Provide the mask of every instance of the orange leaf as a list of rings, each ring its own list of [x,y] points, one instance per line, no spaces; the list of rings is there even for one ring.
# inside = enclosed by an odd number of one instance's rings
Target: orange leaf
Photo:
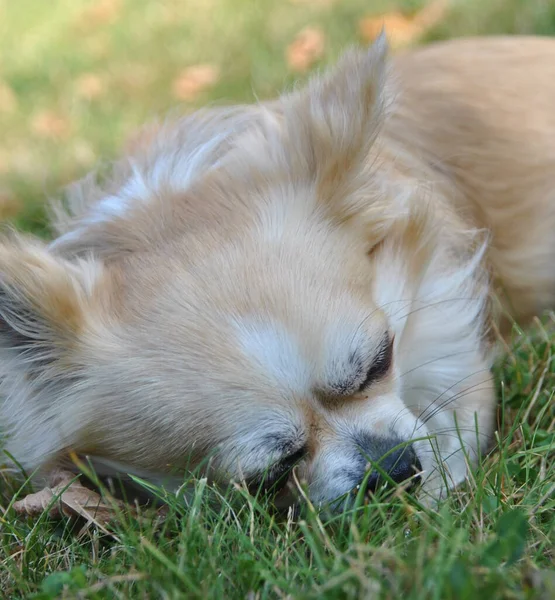
[[[181,100],[188,101],[194,100],[203,92],[214,85],[219,80],[219,69],[213,65],[205,64],[201,64],[186,68],[177,76],[172,85],[172,90],[175,97]]]
[[[109,503],[96,492],[85,487],[77,480],[73,481],[74,475],[61,471],[58,475],[57,480],[53,481],[53,487],[46,487],[38,492],[30,494],[23,499],[14,503],[13,508],[17,514],[35,517],[40,515],[52,504],[49,513],[50,518],[72,517],[77,516],[85,518],[88,522],[93,523],[103,530],[113,520],[116,515],[117,508],[123,505],[112,498]]]
[[[361,37],[368,42],[375,40],[384,27],[391,47],[396,48],[407,46],[415,42],[420,38],[430,29],[441,21],[447,12],[448,4],[447,0],[433,0],[429,4],[425,5],[420,12],[410,16],[398,11],[395,11],[378,16],[364,18],[359,23],[359,29]]]
[[[371,42],[377,38],[382,29],[385,29],[389,44],[393,47],[399,47],[409,44],[417,35],[418,31],[413,22],[400,12],[393,12],[377,17],[370,17],[362,19],[359,24],[360,34],[365,41]]]
[[[300,31],[293,42],[286,48],[286,57],[287,63],[290,69],[297,72],[302,72],[306,71],[311,67],[322,57],[325,47],[325,36],[323,31],[317,27],[309,26]]]
[[[13,194],[6,190],[0,189],[0,222],[6,221],[14,216],[21,211],[22,207],[21,203]]]
[[[81,29],[86,30],[97,27],[111,24],[120,16],[123,6],[122,0],[96,0],[84,8],[79,14],[76,21],[77,26]]]
[[[71,128],[69,121],[60,115],[50,110],[46,110],[38,113],[34,116],[31,122],[31,128],[34,133],[40,137],[47,138],[65,138],[69,136]]]
[[[77,95],[88,100],[93,100],[99,98],[105,93],[106,87],[104,82],[99,75],[92,73],[85,73],[76,80],[75,85],[75,90]]]

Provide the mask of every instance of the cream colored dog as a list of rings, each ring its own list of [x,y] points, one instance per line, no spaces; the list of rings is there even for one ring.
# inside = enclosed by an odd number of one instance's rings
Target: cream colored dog
[[[398,483],[423,479],[423,490],[435,495],[465,479],[468,467],[488,445],[494,426],[494,391],[490,372],[493,356],[491,325],[499,319],[490,300],[499,289],[502,309],[521,322],[555,305],[555,40],[517,37],[461,40],[438,44],[386,61],[383,39],[369,50],[347,53],[332,71],[272,103],[202,111],[162,127],[142,140],[102,183],[92,176],[70,190],[68,211],[58,209],[55,224],[60,235],[49,246],[25,237],[5,237],[0,246],[1,422],[10,453],[28,469],[51,469],[70,451],[93,457],[97,465],[159,479],[208,462],[204,470],[215,480],[243,479],[254,484],[284,482],[294,463],[314,502],[326,504],[357,489],[372,463]],[[381,484],[379,469],[363,479],[370,490]]]

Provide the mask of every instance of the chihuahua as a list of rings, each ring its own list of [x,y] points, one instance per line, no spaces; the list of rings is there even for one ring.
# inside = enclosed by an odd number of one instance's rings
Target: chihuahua
[[[525,36],[454,40],[388,57],[383,35],[369,49],[347,51],[334,68],[272,102],[203,110],[147,129],[103,177],[91,175],[69,188],[65,201],[54,207],[55,238],[48,245],[24,235],[6,234],[0,242],[0,420],[8,451],[23,467],[46,475],[74,452],[110,472],[135,474],[168,483],[201,465],[209,480],[278,487],[283,502],[295,502],[293,479],[305,483],[312,502],[323,506],[351,496],[362,484],[371,493],[387,481],[413,487],[435,499],[466,479],[468,470],[490,443],[495,425],[495,390],[491,373],[497,335],[555,305],[555,40]]]

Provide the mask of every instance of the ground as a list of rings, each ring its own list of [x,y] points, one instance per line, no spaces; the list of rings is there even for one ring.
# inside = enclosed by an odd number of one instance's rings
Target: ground
[[[166,509],[120,514],[111,533],[80,521],[52,519],[46,512],[38,519],[15,518],[12,503],[22,494],[14,480],[0,475],[0,589],[6,598],[297,598],[518,599],[555,597],[555,405],[555,316],[547,315],[527,332],[514,331],[514,341],[496,369],[500,402],[498,446],[469,482],[433,512],[402,493],[387,501],[379,496],[350,514],[326,520],[308,509],[298,518],[279,515],[241,490],[219,491],[195,479],[195,493],[188,505],[168,496]],[[332,61],[346,44],[368,42],[385,16],[394,47],[467,34],[504,33],[555,34],[555,3],[551,0],[452,0],[446,3],[419,0],[209,0],[0,0],[0,218],[13,217],[17,226],[46,236],[45,198],[98,163],[115,155],[139,125],[169,110],[187,111],[207,102],[228,103],[268,97],[304,78],[309,70]]]

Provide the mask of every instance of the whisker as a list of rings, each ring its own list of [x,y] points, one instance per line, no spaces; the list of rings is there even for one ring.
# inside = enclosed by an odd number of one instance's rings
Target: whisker
[[[449,354],[436,358],[432,359],[421,364],[398,375],[395,379],[400,379],[413,372],[423,367],[436,362],[447,359],[459,356],[466,354],[476,352],[473,348],[472,350],[467,350]]]
[[[423,425],[427,423],[435,416],[440,412],[448,407],[452,403],[458,400],[475,391],[476,391],[477,386],[481,385],[487,382],[482,382],[480,383],[466,388],[451,398],[445,401],[440,405],[429,415],[423,420]],[[488,391],[495,390],[495,387],[488,387],[486,388],[480,388]],[[460,411],[462,412],[466,410],[470,411],[473,409],[467,409],[463,407],[460,407]]]
[[[394,300],[384,303],[377,307],[359,323],[351,338],[351,344],[354,342],[357,336],[366,323],[379,311],[384,309],[384,308],[393,304],[401,302],[406,303],[411,303],[413,299],[401,299],[397,300]]]
[[[390,428],[394,430],[396,425],[401,418],[406,414],[408,413],[412,414],[412,410],[408,407],[404,407],[404,408],[400,410],[394,418]],[[414,429],[413,432],[414,434]]]
[[[418,415],[418,419],[424,418],[424,413],[428,410],[445,394],[454,388],[462,382],[480,373],[489,371],[489,369],[485,368],[471,373],[455,382],[447,388],[429,404],[427,408]]]
[[[458,433],[438,432],[433,431],[434,436],[440,436],[448,438],[457,438],[459,437]],[[464,430],[460,428],[459,432],[464,433],[476,433],[477,436],[481,436],[485,442],[488,438],[489,437],[485,434],[481,434],[477,433],[473,430],[469,429]]]
[[[412,310],[401,317],[398,318],[399,320],[407,318],[412,315],[423,310],[430,308],[436,307],[449,302],[463,302],[461,301],[470,302],[468,301],[484,302],[483,298],[471,297],[459,297],[446,299],[420,306]]]

